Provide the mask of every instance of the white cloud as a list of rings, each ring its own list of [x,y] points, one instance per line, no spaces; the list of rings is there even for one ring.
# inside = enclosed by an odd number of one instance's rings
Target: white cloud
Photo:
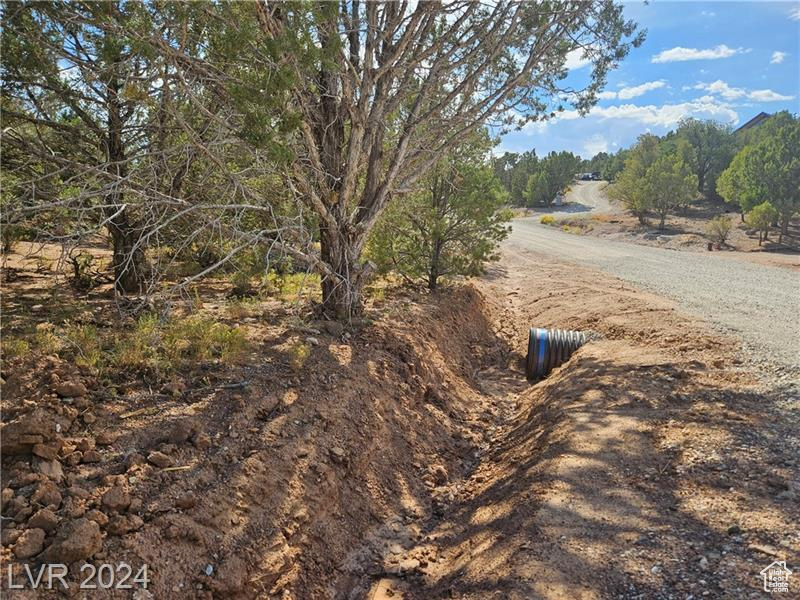
[[[699,83],[692,88],[706,91],[710,94],[717,94],[727,100],[735,100],[741,98],[745,98],[760,102],[785,101],[794,99],[794,96],[783,95],[772,90],[766,89],[749,91],[742,88],[731,87],[725,82],[720,80],[710,83]],[[710,97],[704,96],[700,99],[701,101]]]
[[[727,58],[736,54],[749,52],[749,50],[742,48],[731,48],[723,44],[715,47],[707,49],[685,48],[680,46],[660,52],[651,58],[651,62],[656,63],[663,63],[685,61],[706,59],[710,60],[715,59]]]
[[[790,11],[789,15],[790,19],[797,21],[800,21],[800,7],[795,7]]]
[[[788,53],[781,51],[774,51],[771,57],[770,64],[778,64],[782,63],[784,59],[788,56]]]
[[[630,99],[640,96],[652,90],[661,88],[666,86],[666,81],[662,80],[646,82],[645,83],[635,86],[623,88],[618,92],[618,98],[623,100]]]
[[[748,93],[744,89],[732,87],[722,80],[717,80],[711,83],[699,83],[692,87],[699,90],[704,90],[712,94],[718,94],[727,100],[733,100],[744,96]]]
[[[584,143],[583,148],[585,152],[584,156],[590,158],[600,152],[608,152],[609,148],[609,142],[600,134],[595,134],[588,138]]]
[[[752,100],[761,102],[784,101],[794,100],[795,96],[785,95],[780,94],[769,89],[765,89],[763,90],[756,90],[752,91],[748,94],[748,98]]]
[[[661,88],[666,86],[666,80],[657,80],[659,81],[646,82],[636,86],[624,87],[617,92],[609,91],[603,91],[598,94],[598,99],[617,99],[628,100],[642,95],[652,90]]]
[[[584,67],[592,62],[590,58],[584,58],[584,48],[577,48],[567,53],[566,58],[565,67],[570,70]]]
[[[738,123],[738,114],[728,104],[719,102],[713,99],[702,101],[697,100],[675,104],[665,104],[660,106],[627,104],[605,107],[594,107],[590,113],[590,117],[595,117],[601,120],[615,119],[633,121],[649,126],[673,127],[682,119],[690,116],[727,122],[734,124]],[[578,111],[563,111],[557,119],[572,120],[580,118]]]
[[[712,11],[704,11],[706,10],[700,12],[701,16],[710,17],[715,17],[716,15],[716,13]]]

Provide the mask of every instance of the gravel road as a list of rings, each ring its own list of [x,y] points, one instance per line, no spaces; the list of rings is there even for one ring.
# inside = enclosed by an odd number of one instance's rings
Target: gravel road
[[[714,254],[682,252],[598,238],[568,234],[538,223],[538,217],[514,220],[512,233],[506,243],[511,247],[542,253],[596,268],[674,300],[685,310],[702,318],[720,330],[740,337],[751,360],[767,368],[774,367],[785,378],[797,378],[800,373],[800,272],[784,268],[770,267],[727,258]]]

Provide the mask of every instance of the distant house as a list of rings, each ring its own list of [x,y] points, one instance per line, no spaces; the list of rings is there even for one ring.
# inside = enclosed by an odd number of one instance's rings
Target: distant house
[[[759,125],[772,116],[762,111],[737,129],[736,129],[734,133],[738,133],[749,129],[755,127]]]

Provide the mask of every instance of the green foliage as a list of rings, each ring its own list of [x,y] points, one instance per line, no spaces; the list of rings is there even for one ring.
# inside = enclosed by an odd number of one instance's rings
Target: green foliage
[[[659,217],[659,227],[664,229],[666,216],[677,207],[687,205],[696,194],[695,190],[697,185],[696,177],[691,171],[689,163],[693,155],[692,150],[685,142],[664,143],[656,135],[644,134],[638,138],[636,145],[628,152],[623,170],[618,176],[616,182],[609,190],[610,195],[623,203],[627,209],[639,219],[640,223],[645,224],[648,214],[653,210]]]
[[[652,208],[660,216],[659,228],[664,229],[666,216],[678,206],[686,205],[696,194],[697,176],[692,173],[679,150],[667,148],[660,148],[660,155],[647,170],[642,183]]]
[[[413,194],[402,203],[396,203],[389,208],[374,230],[368,246],[368,255],[383,273],[394,269],[410,280],[426,279],[429,289],[435,289],[440,276],[473,275],[482,274],[485,262],[497,259],[496,245],[509,234],[507,223],[511,218],[511,210],[503,209],[508,197],[491,168],[483,164],[481,158],[485,142],[473,139],[471,147],[444,159],[425,179],[424,188]]]
[[[800,209],[800,126],[800,119],[787,115],[782,115],[770,128],[771,134],[767,137],[756,137],[756,142],[745,146],[735,157],[728,168],[720,177],[720,190],[727,201],[739,203],[743,212],[749,212],[766,200],[778,211],[781,227],[781,241],[790,220]]]
[[[779,217],[778,211],[774,208],[770,202],[766,201],[755,206],[752,210],[747,213],[746,222],[752,227],[758,230],[759,234],[759,245],[768,238],[769,229],[771,225],[777,221]]]
[[[717,198],[716,182],[721,172],[726,168],[735,152],[735,138],[730,127],[710,120],[701,120],[690,118],[682,121],[674,134],[667,136],[667,142],[674,140],[684,140],[691,146],[693,153],[690,166],[697,179],[697,191],[711,199]]]
[[[732,223],[730,218],[725,215],[718,215],[709,221],[707,228],[707,233],[711,239],[719,245],[725,244],[728,238],[732,228]]]
[[[526,189],[526,197],[528,206],[550,206],[557,194],[562,193],[572,180],[580,165],[580,159],[569,152],[563,151],[558,153],[552,152],[538,163],[536,171],[529,176]]]
[[[614,185],[609,188],[609,195],[623,204],[642,224],[646,223],[647,215],[652,205],[652,199],[643,183],[648,170],[658,158],[658,149],[659,141],[657,137],[651,134],[644,134],[638,137],[637,142],[629,152],[625,160],[625,167],[619,174]]]
[[[163,374],[177,369],[190,367],[200,362],[217,359],[224,363],[229,362],[236,362],[242,358],[248,347],[247,339],[243,330],[236,327],[231,327],[204,316],[192,316],[163,321],[153,314],[147,314],[140,317],[131,331],[118,337],[111,352],[112,364],[120,368],[132,370],[152,371]]]
[[[1,351],[0,353],[4,359],[8,359],[18,357],[26,357],[32,349],[28,341],[17,337],[12,337],[4,336],[0,344]]]

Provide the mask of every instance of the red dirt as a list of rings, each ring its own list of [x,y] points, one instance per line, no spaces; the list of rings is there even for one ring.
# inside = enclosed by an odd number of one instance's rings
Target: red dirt
[[[88,517],[102,524],[102,549],[91,556],[91,563],[148,564],[154,598],[521,598],[686,597],[748,597],[759,590],[758,572],[773,559],[766,550],[797,564],[800,467],[795,421],[774,417],[779,407],[737,362],[737,345],[677,312],[668,302],[591,271],[560,265],[533,255],[509,255],[477,286],[459,286],[431,296],[401,291],[370,311],[370,320],[347,333],[310,332],[287,317],[247,325],[258,346],[249,362],[241,367],[201,366],[172,394],[130,383],[127,393],[115,395],[103,382],[54,358],[14,359],[3,364],[3,488],[10,488],[18,523],[4,520],[2,562],[22,569],[7,532],[22,529],[32,516],[24,512],[47,477],[35,472],[28,446],[20,456],[6,453],[16,423],[41,426],[43,437],[61,442],[58,458],[65,477],[50,476],[63,499],[54,508],[60,523],[43,541],[46,548],[68,524]],[[540,385],[524,383],[521,366],[529,325],[592,330],[601,334]],[[69,405],[52,392],[61,381],[85,383],[87,394]],[[289,348],[312,334],[317,343],[302,366],[295,364]],[[68,456],[75,446],[90,451],[93,441],[101,462],[72,465]],[[158,451],[176,468],[153,466]],[[131,597],[119,590],[94,597]]]

